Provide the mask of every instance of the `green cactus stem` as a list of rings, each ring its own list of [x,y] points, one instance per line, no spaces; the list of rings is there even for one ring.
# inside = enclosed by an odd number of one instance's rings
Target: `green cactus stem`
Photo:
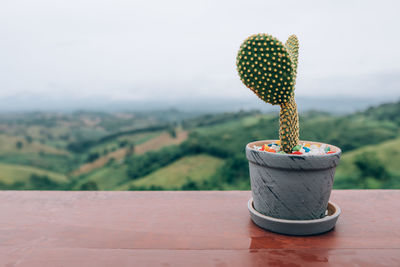
[[[273,105],[280,105],[280,128],[279,133],[282,150],[287,153],[291,153],[293,147],[299,143],[299,122],[297,108],[294,97],[294,89],[297,71],[298,55],[298,40],[295,35],[291,35],[284,46],[277,38],[267,34],[257,34],[251,36],[244,41],[241,46],[237,56],[237,68],[241,81],[249,88],[260,98],[264,101]]]

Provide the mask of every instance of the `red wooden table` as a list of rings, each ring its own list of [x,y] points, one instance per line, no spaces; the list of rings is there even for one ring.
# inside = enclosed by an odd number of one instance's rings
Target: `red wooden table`
[[[251,193],[247,191],[169,192],[112,192],[4,191],[0,192],[0,266],[185,266],[263,266],[270,265],[293,266],[309,266],[325,264],[341,266],[357,265],[362,266],[400,266],[400,190],[333,191],[331,199],[341,207],[342,213],[334,230],[322,235],[307,237],[295,237],[276,234],[260,229],[252,223],[246,206]]]

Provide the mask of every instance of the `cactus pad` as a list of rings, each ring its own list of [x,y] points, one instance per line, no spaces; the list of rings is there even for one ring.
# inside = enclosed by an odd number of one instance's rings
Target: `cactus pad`
[[[242,82],[256,94],[260,98],[266,102],[274,105],[286,103],[293,97],[295,72],[294,74],[292,59],[289,51],[281,42],[271,35],[265,34],[259,34],[248,37],[242,44],[237,56],[237,69]]]
[[[296,35],[291,35],[288,39],[285,44],[285,46],[289,53],[291,58],[292,65],[294,77],[294,83],[296,78],[297,72],[298,56],[299,44],[298,39]]]

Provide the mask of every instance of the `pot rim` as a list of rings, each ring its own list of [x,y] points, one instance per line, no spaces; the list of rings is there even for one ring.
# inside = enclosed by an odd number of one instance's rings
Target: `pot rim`
[[[342,153],[341,149],[339,147],[329,144],[315,141],[299,140],[300,143],[304,142],[305,143],[316,144],[320,144],[318,145],[324,144],[328,146],[332,149],[335,150],[335,153],[326,154],[320,155],[314,155],[300,154],[302,155],[294,154],[287,154],[273,153],[265,151],[262,151],[254,149],[254,145],[262,145],[267,144],[278,141],[276,140],[270,139],[268,140],[263,140],[253,141],[249,143],[246,145],[246,149],[260,153],[266,153],[269,155],[274,155],[278,157],[319,157],[323,158],[324,157],[328,157],[337,156],[337,155]]]

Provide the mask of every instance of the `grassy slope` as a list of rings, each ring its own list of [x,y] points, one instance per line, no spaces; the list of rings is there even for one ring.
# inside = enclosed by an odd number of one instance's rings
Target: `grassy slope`
[[[159,150],[160,149],[164,147],[175,145],[179,145],[187,139],[188,135],[187,131],[179,130],[178,130],[176,134],[176,137],[172,137],[169,133],[165,132],[158,136],[149,140],[146,142],[140,145],[135,147],[135,150],[134,150],[136,154],[143,154],[149,151]]]
[[[76,183],[72,189],[79,190],[82,184],[89,182],[95,182],[97,185],[99,190],[112,190],[125,181],[129,179],[127,175],[127,169],[126,165],[113,163],[114,164],[108,164],[102,168],[96,170],[87,175],[79,179],[77,183]]]
[[[35,142],[30,143],[26,142],[23,138],[14,136],[0,135],[0,155],[2,155],[17,154],[39,153],[40,152],[49,154],[62,155],[68,155],[69,153],[68,151],[60,149],[46,145]],[[19,140],[23,143],[22,148],[17,149],[16,144]]]
[[[371,145],[360,148],[343,154],[339,165],[337,169],[337,174],[350,174],[356,171],[356,167],[353,163],[356,156],[362,153],[370,152],[374,152],[380,160],[384,163],[386,168],[390,171],[400,174],[399,161],[400,163],[400,138],[386,141],[378,145]]]
[[[335,184],[337,188],[343,188],[342,184],[346,184],[346,179],[349,179],[349,177],[354,177],[358,171],[354,163],[355,158],[359,155],[365,153],[371,152],[375,153],[377,157],[384,165],[387,170],[393,174],[400,177],[400,170],[399,166],[400,158],[400,150],[398,149],[400,146],[400,137],[395,139],[383,142],[378,145],[373,145],[365,146],[360,148],[343,154],[339,165],[337,168],[335,178]],[[394,181],[393,187],[398,189],[400,185],[400,181]],[[377,187],[382,186],[376,183]]]
[[[223,164],[223,160],[207,155],[197,155],[195,156],[188,156],[178,160],[175,162],[148,175],[125,184],[117,189],[122,190],[126,190],[130,188],[130,186],[140,187],[161,186],[165,189],[178,189],[189,180],[196,182],[205,181],[215,173],[216,169]]]
[[[187,139],[187,131],[178,131],[176,138],[171,137],[168,133],[164,132],[156,134],[152,133],[148,133],[149,137],[140,133],[140,137],[135,144],[134,153],[137,154],[143,154],[149,151],[156,150],[160,149],[166,146],[175,145],[181,143]],[[127,152],[127,148],[120,148],[101,157],[92,162],[81,165],[78,169],[73,172],[73,175],[80,175],[88,173],[99,169],[106,165],[107,162],[112,158],[118,161],[123,160]]]
[[[149,140],[158,136],[163,133],[160,131],[154,131],[156,132],[141,133],[122,136],[120,136],[112,140],[96,145],[89,149],[88,154],[91,153],[96,152],[101,153],[106,149],[110,151],[114,149],[118,149],[119,147],[119,142],[122,141],[127,141],[136,145],[138,145],[146,142]]]
[[[31,174],[41,175],[39,176],[47,175],[51,181],[52,180],[58,183],[64,183],[69,181],[66,176],[61,174],[33,167],[21,165],[17,165],[0,163],[0,182],[6,184],[10,184],[16,182],[28,182],[30,178]]]
[[[158,182],[154,183],[148,179],[142,180],[143,178],[121,185],[124,181],[128,180],[125,164],[105,164],[109,160],[109,156],[104,156],[93,162],[83,165],[73,173],[76,175],[81,175],[73,188],[78,190],[82,184],[91,181],[95,182],[100,190],[127,190],[131,185],[138,186],[160,185]],[[164,133],[156,132],[158,134],[150,133],[150,138],[141,139],[146,134],[137,134],[141,137],[139,139],[145,142],[135,143],[135,154],[142,154],[148,151],[156,150],[165,146],[182,143],[187,137],[187,132],[183,131],[178,131],[178,139],[171,138],[168,133]],[[200,127],[195,130],[205,134],[216,131],[218,133],[222,131],[228,136],[230,131],[239,127],[256,124],[261,117],[270,117],[270,115],[259,115],[255,116],[249,116],[238,120],[234,120],[211,126]],[[170,183],[168,188],[178,188],[187,181],[187,177],[193,175],[193,172],[183,178],[179,171],[186,169],[188,163],[192,164],[192,157],[186,157],[147,176],[156,175],[161,171],[167,168],[167,174],[174,173],[176,170],[180,176],[178,184]],[[206,178],[213,174],[218,167],[221,166],[223,161],[208,155],[198,156],[200,165],[202,161],[219,162]],[[117,153],[122,151],[121,155],[125,156],[125,147],[114,152]],[[96,167],[94,165],[101,160],[101,164]],[[193,171],[189,167],[185,173]],[[196,173],[194,180],[198,180]],[[114,140],[109,143],[116,143]],[[107,157],[106,161],[102,160]],[[121,160],[120,156],[117,160]]]
[[[0,162],[6,164],[25,165],[60,173],[66,173],[71,168],[73,168],[72,163],[72,155],[68,151],[36,142],[28,143],[24,138],[15,136],[0,135]],[[15,144],[19,141],[22,142],[22,147],[18,149]]]
[[[247,127],[253,126],[259,123],[260,119],[265,118],[269,119],[269,118],[273,117],[273,115],[267,114],[257,114],[259,115],[254,115],[248,116],[238,119],[236,119],[221,123],[216,125],[206,126],[201,126],[196,128],[196,132],[200,133],[201,134],[208,134],[216,132],[216,133],[225,132],[229,133],[229,131],[234,130],[238,128]]]

